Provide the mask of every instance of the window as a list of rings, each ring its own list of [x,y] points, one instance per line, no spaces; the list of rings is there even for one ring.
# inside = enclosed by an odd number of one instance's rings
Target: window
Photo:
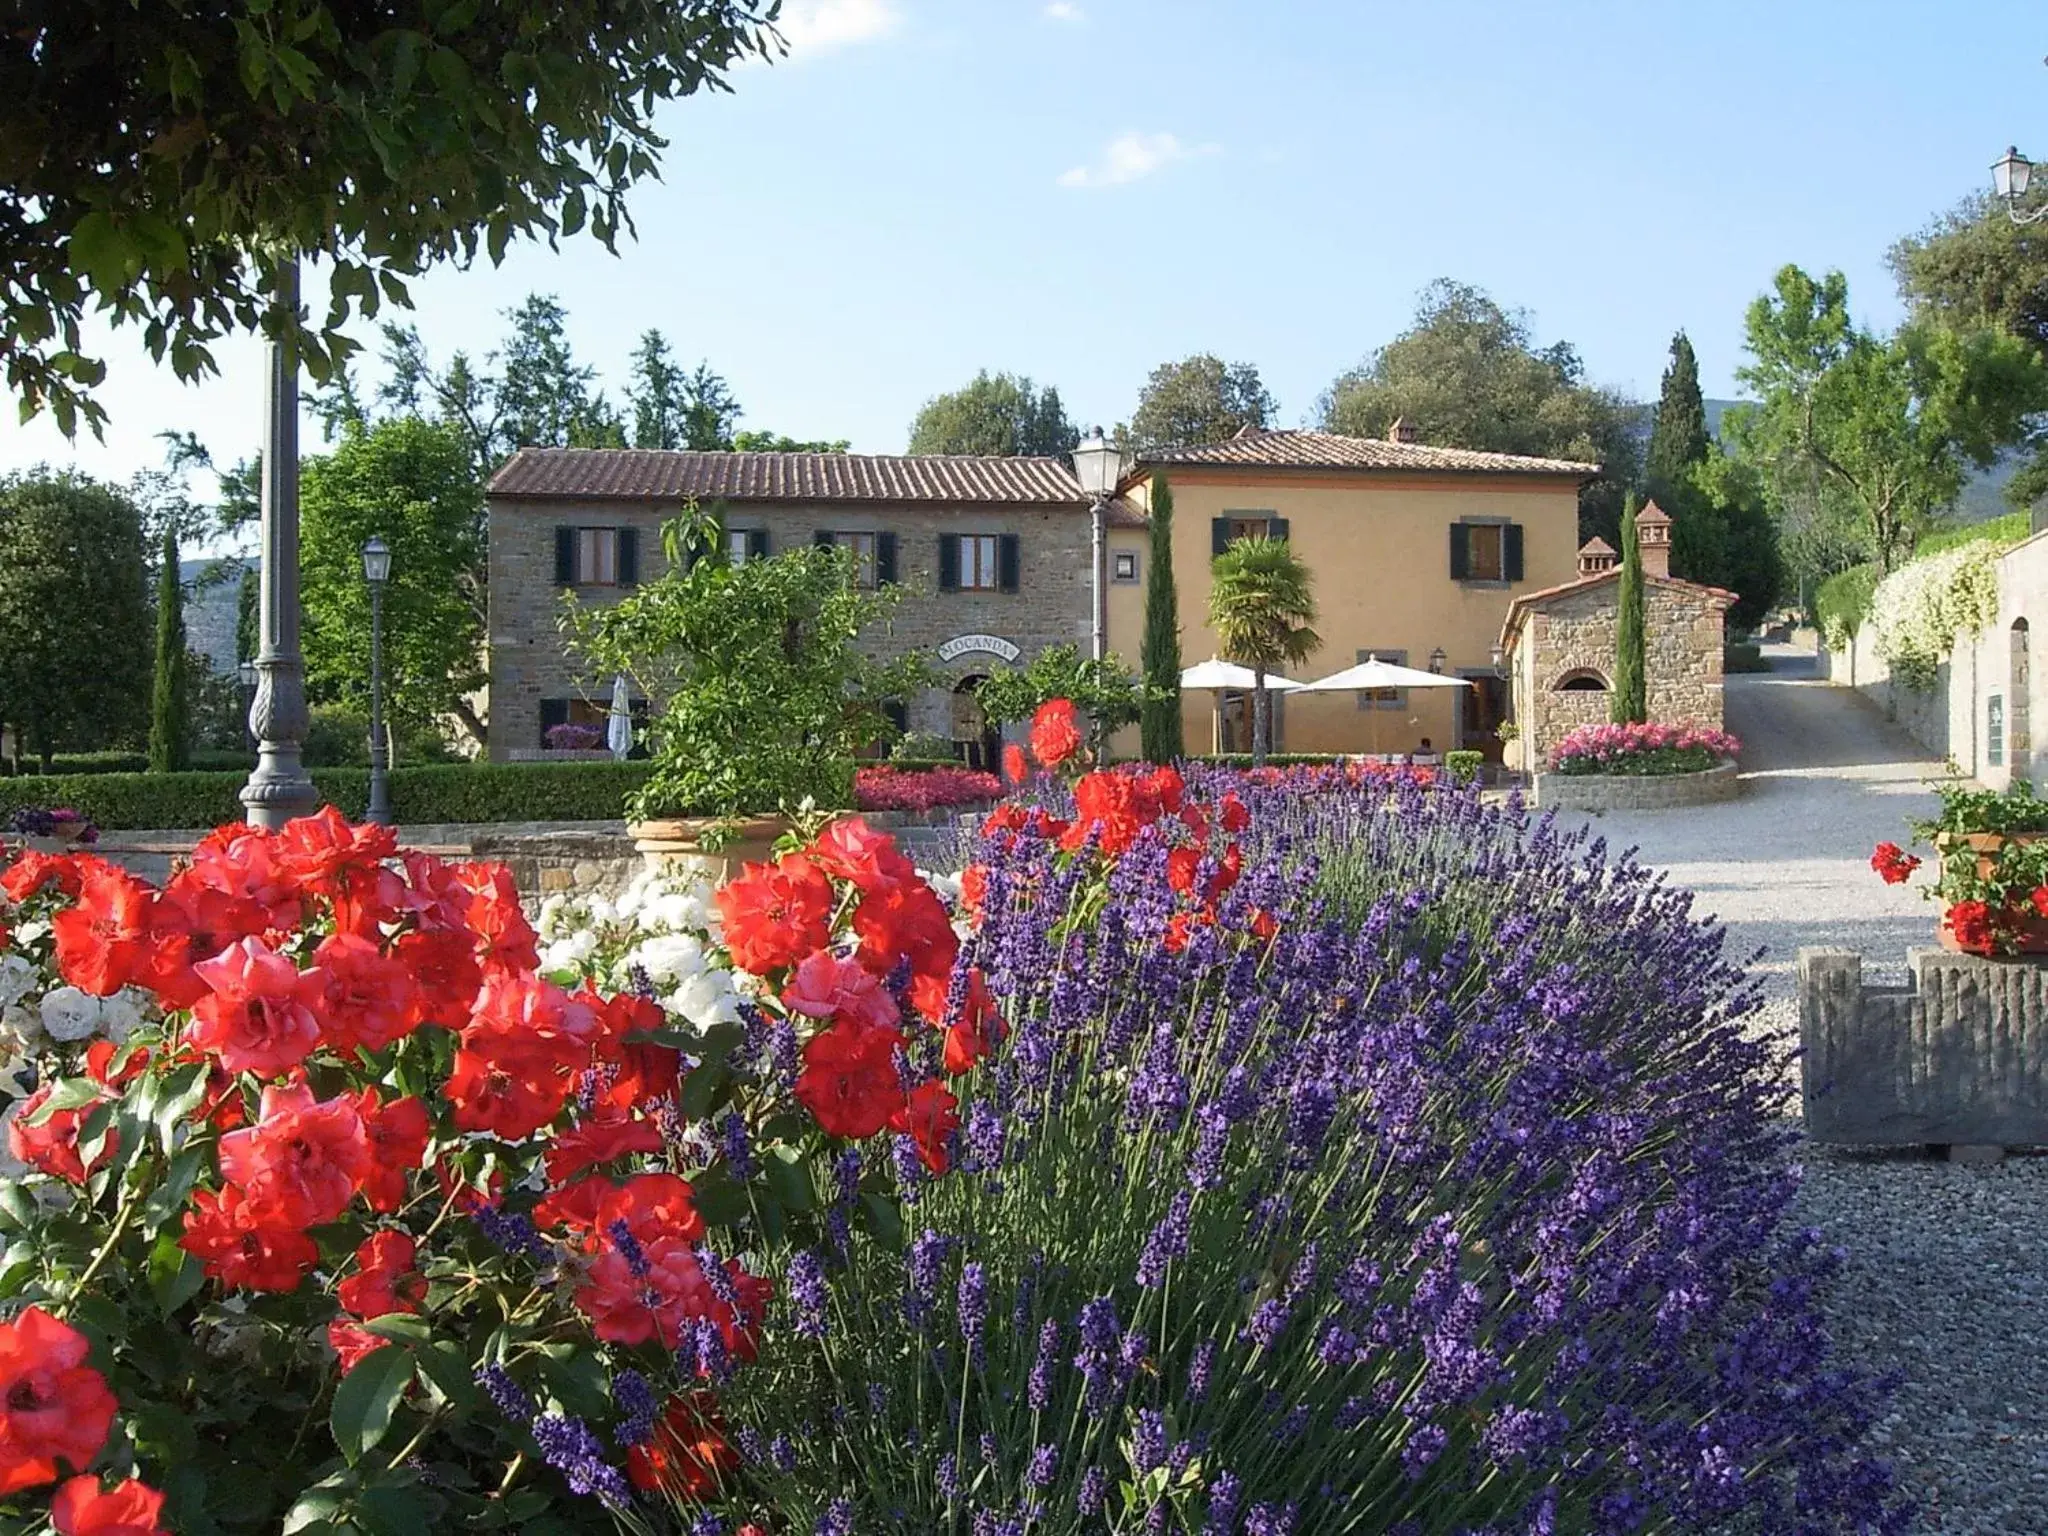
[[[1378,709],[1387,710],[1401,710],[1407,706],[1406,690],[1397,688],[1362,689],[1357,692],[1357,707],[1362,710]],[[1408,654],[1405,649],[1387,648],[1369,648],[1357,650],[1356,661],[1360,663],[1373,659],[1396,666],[1406,666]]]
[[[993,535],[961,536],[959,542],[959,587],[964,590],[995,591],[1001,588],[998,537]]]
[[[745,563],[750,554],[753,530],[739,529],[728,529],[726,533],[727,554],[731,563],[737,565]]]
[[[1609,686],[1605,678],[1597,672],[1590,669],[1582,669],[1565,674],[1554,686],[1557,691],[1573,691],[1606,692]]]
[[[1992,695],[1987,699],[1986,761],[1989,766],[2002,766],[2004,758],[2005,719],[2004,700],[2001,695]]]
[[[1469,521],[1451,524],[1450,529],[1450,574],[1453,581],[1481,584],[1511,584],[1524,580],[1523,530],[1520,524],[1497,521]]]
[[[875,587],[878,581],[877,555],[878,551],[878,535],[872,532],[832,531],[823,541],[851,551],[854,558],[857,584],[864,587]]]
[[[609,698],[600,700],[578,697],[572,698],[541,699],[540,706],[541,747],[550,750],[601,750],[607,746],[610,718]],[[648,700],[630,697],[628,706],[635,739],[629,755],[637,758],[645,756],[649,715]]]
[[[1120,551],[1113,554],[1113,578],[1115,582],[1128,584],[1137,582],[1139,578],[1139,558],[1135,551]]]
[[[1265,511],[1230,511],[1212,520],[1212,554],[1220,555],[1233,543],[1248,538],[1268,538],[1285,541],[1289,536],[1289,521]]]
[[[1229,519],[1229,542],[1236,542],[1240,540],[1267,537],[1270,524],[1270,519],[1264,517],[1252,518],[1238,517]]]

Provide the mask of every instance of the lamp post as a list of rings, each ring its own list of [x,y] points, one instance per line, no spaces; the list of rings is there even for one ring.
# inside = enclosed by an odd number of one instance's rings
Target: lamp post
[[[2005,155],[1991,166],[1995,194],[2005,202],[2009,217],[2014,224],[2023,226],[2032,224],[2048,216],[2048,201],[2023,212],[2020,204],[2026,199],[2032,180],[2033,164],[2014,147],[2009,147]]]
[[[1432,674],[1440,675],[1444,673],[1447,663],[1447,655],[1443,648],[1439,646],[1433,649],[1428,658],[1428,669]]]
[[[1099,425],[1073,451],[1072,458],[1078,483],[1091,502],[1091,658],[1099,662],[1106,656],[1106,522],[1109,500],[1121,478],[1123,469],[1123,452],[1106,440]]]
[[[296,347],[287,335],[266,339],[265,409],[266,433],[262,456],[261,487],[258,682],[249,713],[249,730],[257,741],[257,762],[240,794],[249,824],[273,830],[315,809],[319,797],[300,755],[308,721],[300,640],[298,453],[299,380]],[[288,316],[296,314],[300,300],[296,258],[280,262],[273,280],[273,304]]]
[[[381,537],[372,536],[362,548],[362,564],[371,599],[370,700],[370,764],[369,797],[365,820],[371,823],[389,826],[392,820],[388,789],[389,757],[382,716],[382,664],[381,641],[383,593],[390,574],[391,551]]]

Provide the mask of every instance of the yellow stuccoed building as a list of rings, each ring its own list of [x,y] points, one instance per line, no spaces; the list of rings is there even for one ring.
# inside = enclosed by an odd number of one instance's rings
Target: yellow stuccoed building
[[[1322,647],[1294,676],[1304,682],[1335,673],[1369,657],[1471,680],[1468,688],[1276,695],[1274,751],[1299,753],[1405,753],[1473,749],[1498,762],[1509,695],[1496,648],[1513,598],[1568,582],[1577,575],[1578,488],[1599,471],[1597,465],[1429,446],[1398,420],[1384,440],[1302,431],[1246,431],[1223,443],[1140,455],[1122,490],[1130,504],[1147,509],[1158,477],[1166,477],[1174,499],[1173,556],[1185,667],[1218,653],[1207,615],[1211,561],[1233,539],[1261,534],[1288,539],[1311,572]],[[1136,526],[1111,529],[1107,613],[1110,648],[1134,662],[1141,652],[1147,533]],[[1249,750],[1249,703],[1240,697],[1188,692],[1183,697],[1184,738],[1188,751]]]

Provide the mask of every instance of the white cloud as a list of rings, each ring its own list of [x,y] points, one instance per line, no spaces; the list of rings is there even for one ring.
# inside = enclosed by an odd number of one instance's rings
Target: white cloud
[[[1050,20],[1067,23],[1077,23],[1085,20],[1085,14],[1080,6],[1071,0],[1050,0],[1043,8],[1043,15]]]
[[[1172,163],[1218,151],[1217,145],[1188,146],[1170,132],[1144,133],[1132,131],[1111,140],[1093,164],[1074,167],[1059,175],[1059,185],[1076,188],[1101,188],[1132,183]]]
[[[793,56],[822,52],[841,47],[877,40],[897,30],[904,17],[894,0],[787,0],[777,24]]]

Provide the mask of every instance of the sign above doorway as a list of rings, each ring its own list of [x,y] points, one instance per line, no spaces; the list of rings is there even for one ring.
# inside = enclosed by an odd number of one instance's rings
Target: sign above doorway
[[[937,647],[937,655],[940,661],[951,661],[965,654],[976,653],[992,654],[1007,662],[1015,662],[1021,656],[1021,649],[1016,644],[997,636],[985,634],[963,634],[944,642]]]

